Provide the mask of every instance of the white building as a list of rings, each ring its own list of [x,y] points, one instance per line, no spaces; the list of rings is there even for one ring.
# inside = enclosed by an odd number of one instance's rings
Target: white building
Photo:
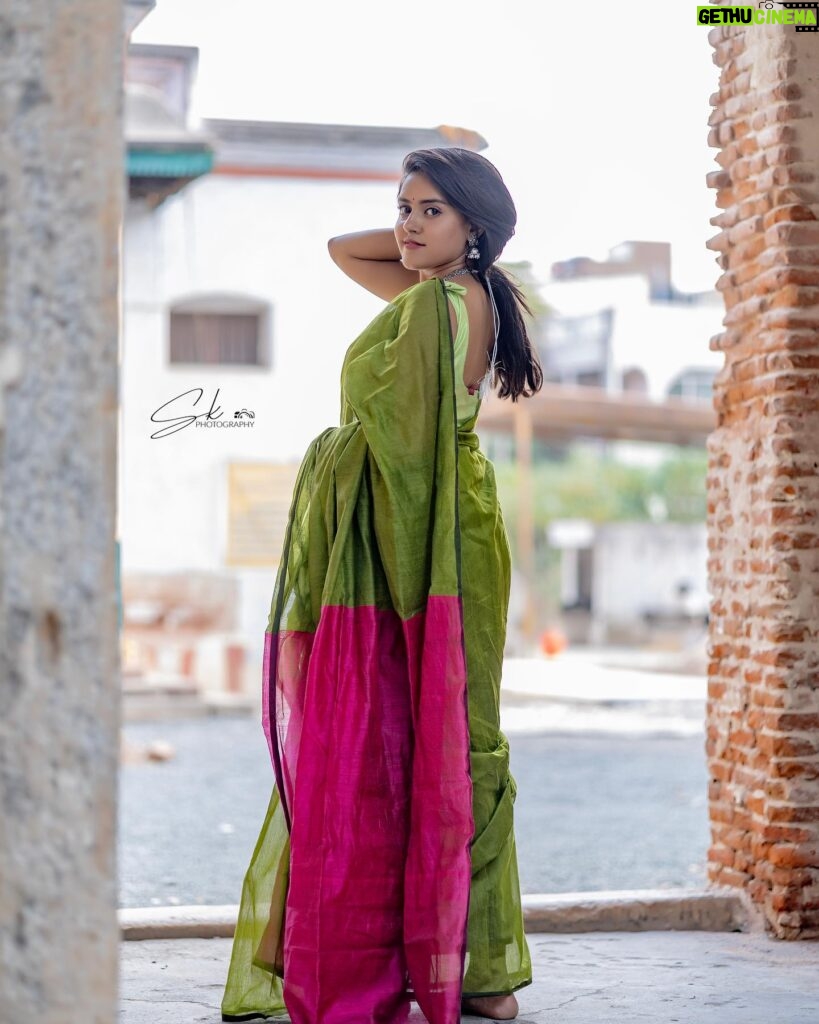
[[[124,229],[120,529],[126,671],[142,679],[191,680],[204,689],[258,689],[264,634],[296,469],[309,442],[326,427],[340,422],[339,381],[345,349],[384,304],[345,277],[329,259],[327,238],[349,231],[392,225],[402,157],[413,148],[454,144],[480,150],[487,143],[475,133],[446,127],[430,129],[212,120],[190,127],[186,112],[196,61],[195,48],[132,46],[129,55],[128,136],[131,194]]]
[[[581,256],[552,265],[552,277],[540,290],[552,311],[539,338],[546,380],[601,388],[608,392],[638,392],[659,403],[672,396],[710,404],[713,378],[723,364],[723,353],[709,349],[708,340],[721,330],[724,307],[717,291],[688,294],[677,291],[671,280],[671,248],[666,242],[626,241],[614,247],[602,263]],[[640,641],[662,622],[677,622],[690,637],[692,624],[703,623],[708,608],[705,522],[666,522],[660,496],[652,511],[655,521],[595,523],[589,520],[553,521],[548,532],[549,545],[560,549],[560,596],[564,619],[578,638],[601,642],[617,637]],[[654,466],[669,454],[663,446],[620,440],[598,442],[618,460]]]
[[[346,348],[384,304],[346,278],[331,261],[325,247],[329,236],[393,223],[401,160],[413,148],[456,144],[479,150],[487,145],[477,133],[445,126],[431,129],[212,120],[192,125],[189,112],[198,54],[195,48],[130,45],[126,114],[130,198],[124,223],[119,510],[120,566],[123,600],[123,649],[126,686],[171,685],[194,689],[258,692],[265,627],[298,463],[311,439],[339,419],[339,376]],[[718,331],[721,310],[711,297],[679,297],[670,290],[662,243],[624,243],[607,265],[575,260],[556,265],[542,295],[558,314],[547,324],[546,377],[668,393],[681,371],[713,369],[720,357],[702,350],[702,338]],[[569,579],[570,554],[563,579],[569,599],[581,581]],[[521,603],[516,579],[511,610]],[[575,557],[578,574],[589,558]]]
[[[712,378],[723,364],[723,353],[709,349],[708,340],[722,330],[723,300],[716,290],[694,293],[679,292],[671,281],[671,245],[666,242],[624,241],[610,250],[608,259],[600,263],[582,256],[552,264],[550,279],[539,290],[553,313],[544,323],[544,332],[540,340],[547,380],[601,387],[610,392],[625,391],[641,392],[657,402],[674,395],[710,402]]]

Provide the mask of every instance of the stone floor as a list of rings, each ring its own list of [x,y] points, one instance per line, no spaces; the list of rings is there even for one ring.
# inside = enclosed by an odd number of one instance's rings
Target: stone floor
[[[758,933],[689,931],[657,931],[527,935],[535,969],[533,984],[519,991],[519,1024],[608,1024],[646,1022],[653,1024],[815,1024],[819,1021],[819,942],[786,942]],[[129,940],[121,943],[121,1024],[217,1024],[221,1019],[219,1008],[231,945],[230,938]],[[414,1004],[410,1021],[416,1024],[426,1020]],[[463,1021],[476,1021],[480,1018],[464,1016]]]

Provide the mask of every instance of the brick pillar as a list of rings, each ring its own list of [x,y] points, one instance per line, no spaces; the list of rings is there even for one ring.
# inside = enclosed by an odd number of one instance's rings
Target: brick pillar
[[[709,439],[708,504],[709,579],[712,596],[709,642],[707,741],[711,843],[708,854],[710,880],[744,890],[772,933],[781,938],[819,938],[819,222],[819,73],[819,33],[797,32],[792,24],[713,27],[708,34],[720,72],[719,90],[712,97],[710,142],[721,168],[706,176],[721,212],[710,221],[721,231],[707,243],[722,271],[717,284],[725,303],[724,330],[710,342],[726,356],[715,384],[717,427]]]

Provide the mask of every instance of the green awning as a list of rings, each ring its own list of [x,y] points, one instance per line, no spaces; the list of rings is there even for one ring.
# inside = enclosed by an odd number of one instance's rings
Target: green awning
[[[212,150],[186,150],[178,151],[147,149],[134,149],[129,147],[127,152],[126,169],[129,177],[153,178],[191,178],[208,173],[212,170],[214,159]]]

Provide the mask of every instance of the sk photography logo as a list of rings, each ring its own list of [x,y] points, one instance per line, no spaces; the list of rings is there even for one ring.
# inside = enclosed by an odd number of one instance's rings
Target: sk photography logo
[[[197,428],[226,429],[246,429],[254,427],[255,413],[245,408],[235,411],[232,418],[223,419],[223,411],[217,404],[217,399],[220,389],[217,388],[209,407],[197,413],[193,411],[205,394],[202,388],[194,388],[172,398],[157,408],[151,415],[151,422],[165,425],[150,435],[153,440],[164,437],[193,425]]]
[[[733,24],[740,25],[754,25],[777,24],[794,25],[797,32],[819,32],[819,0],[808,2],[780,2],[780,0],[762,0],[755,6],[721,6],[697,7],[697,23],[703,25]]]

